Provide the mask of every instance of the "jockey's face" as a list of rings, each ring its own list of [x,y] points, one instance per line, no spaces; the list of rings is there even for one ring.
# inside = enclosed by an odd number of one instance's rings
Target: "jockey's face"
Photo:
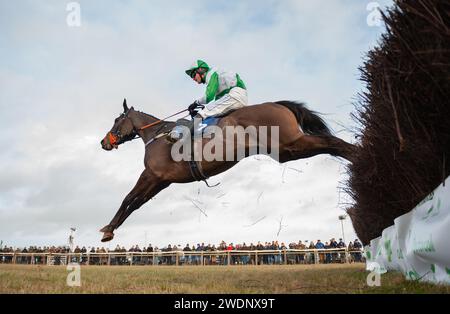
[[[193,80],[197,82],[198,84],[202,84],[202,75],[200,73],[196,72],[193,78]]]

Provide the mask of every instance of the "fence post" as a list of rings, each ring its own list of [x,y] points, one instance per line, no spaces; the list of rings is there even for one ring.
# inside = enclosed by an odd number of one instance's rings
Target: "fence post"
[[[108,258],[107,265],[110,266],[111,258],[111,256],[109,252],[108,254]]]
[[[347,247],[345,249],[345,261],[348,265],[349,261],[349,253]]]
[[[227,264],[229,267],[231,264],[231,251],[228,251],[227,254],[228,263]]]
[[[130,264],[131,267],[133,264],[133,253],[131,253]]]
[[[315,263],[315,264],[319,264],[320,260],[319,262],[319,254],[317,248],[315,251],[314,249]]]
[[[204,254],[202,250],[201,253],[201,266],[204,266]]]
[[[287,261],[287,253],[286,249],[282,250],[284,251],[284,264],[287,265],[288,264]]]
[[[16,254],[17,253],[13,252],[13,264],[16,264]]]
[[[176,251],[176,257],[175,255],[176,261],[176,266],[179,266],[179,260],[178,251]]]
[[[255,266],[258,265],[258,253],[259,252],[255,251]]]

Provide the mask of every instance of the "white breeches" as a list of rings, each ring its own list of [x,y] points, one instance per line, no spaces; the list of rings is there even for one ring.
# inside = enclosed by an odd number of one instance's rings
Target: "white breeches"
[[[206,105],[204,109],[200,110],[198,113],[204,119],[211,116],[221,115],[231,110],[242,108],[248,104],[247,90],[237,87],[231,89],[229,93],[225,95],[221,98]]]

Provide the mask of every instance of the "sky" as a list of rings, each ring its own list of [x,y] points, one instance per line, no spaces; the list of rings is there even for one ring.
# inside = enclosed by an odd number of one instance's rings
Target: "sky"
[[[183,109],[203,94],[205,88],[192,82],[183,72],[196,60],[203,59],[213,66],[238,72],[247,85],[250,104],[281,100],[305,101],[312,110],[319,111],[338,137],[354,143],[354,131],[358,126],[351,118],[357,94],[364,89],[358,69],[363,63],[367,51],[376,46],[384,28],[368,22],[374,1],[350,0],[329,0],[307,1],[300,0],[184,1],[78,1],[80,12],[80,26],[72,26],[67,6],[71,1],[49,0],[0,0],[0,190],[0,241],[9,246],[50,245],[66,245],[71,226],[76,228],[74,243],[78,245],[114,248],[117,244],[125,246],[150,244],[158,246],[204,243],[218,244],[222,240],[235,243],[279,240],[284,243],[343,237],[339,218],[352,201],[342,190],[346,180],[346,161],[326,155],[280,164],[263,156],[249,157],[228,171],[210,179],[210,184],[221,182],[217,188],[208,188],[203,182],[173,184],[132,214],[116,232],[114,240],[104,245],[98,230],[109,222],[143,170],[143,141],[127,142],[117,150],[108,152],[101,149],[100,142],[122,110],[123,97],[138,110],[163,118]],[[348,217],[343,224],[346,242],[356,238]],[[192,198],[201,203],[207,217],[191,203]],[[392,1],[375,1],[383,9],[392,5]]]

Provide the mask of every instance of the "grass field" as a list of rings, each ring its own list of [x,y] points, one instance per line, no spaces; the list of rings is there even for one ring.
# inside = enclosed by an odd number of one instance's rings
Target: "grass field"
[[[442,286],[406,281],[401,273],[389,273],[381,276],[381,287],[368,287],[366,283],[367,272],[362,264],[340,265],[306,265],[284,266],[212,266],[202,267],[188,266],[184,267],[160,266],[155,267],[149,266],[82,266],[81,271],[81,287],[70,287],[66,285],[66,278],[69,273],[64,266],[40,266],[0,265],[0,293],[217,293],[221,294],[240,293],[372,293],[450,293],[450,286]]]

